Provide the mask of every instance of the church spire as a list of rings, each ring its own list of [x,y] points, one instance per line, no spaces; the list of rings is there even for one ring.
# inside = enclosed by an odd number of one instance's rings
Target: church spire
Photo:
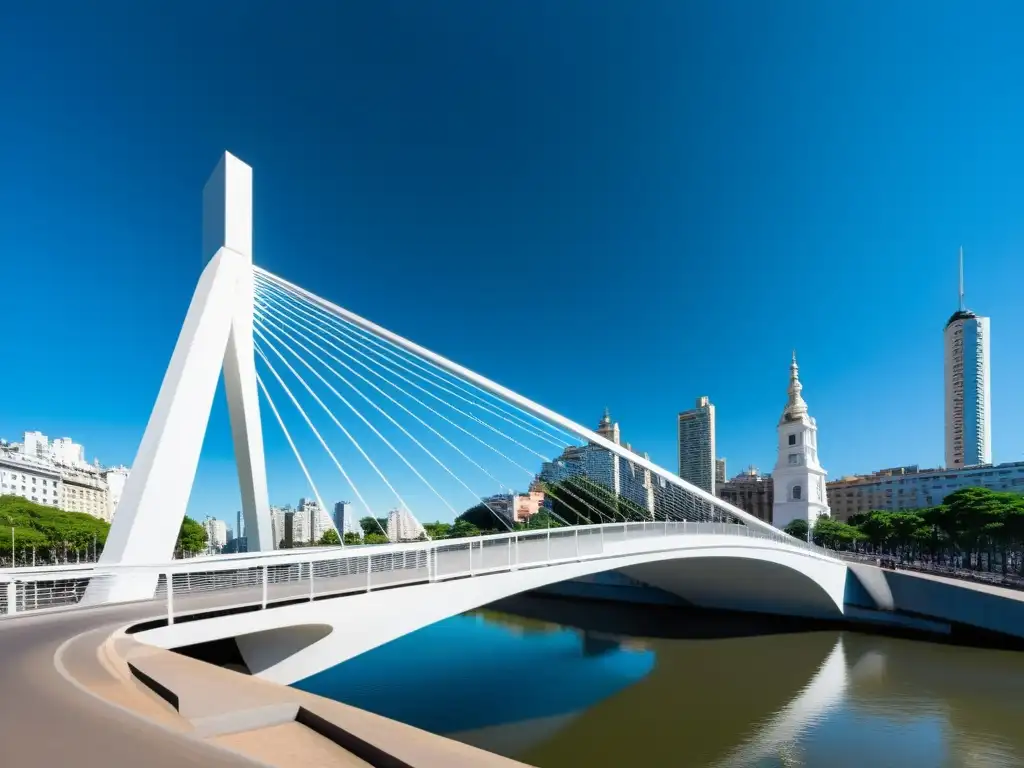
[[[783,413],[782,420],[787,421],[793,421],[807,415],[808,411],[807,405],[802,396],[802,385],[799,379],[798,372],[799,370],[796,357],[796,353],[794,349],[792,356],[792,360],[790,368],[790,380],[788,390],[788,401]]]

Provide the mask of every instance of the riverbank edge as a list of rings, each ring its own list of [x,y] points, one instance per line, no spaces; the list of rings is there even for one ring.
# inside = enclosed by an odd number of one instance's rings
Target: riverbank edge
[[[378,766],[384,768],[522,768],[527,765],[348,705],[141,643],[126,633],[124,627],[113,632],[80,636],[74,653],[64,653],[65,668],[77,683],[99,698],[163,729],[239,754],[267,768],[289,768],[297,764],[310,768]]]

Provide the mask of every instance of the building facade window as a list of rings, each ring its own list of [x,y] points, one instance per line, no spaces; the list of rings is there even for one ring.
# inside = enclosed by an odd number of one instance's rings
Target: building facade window
[[[792,500],[796,501],[800,501],[802,498],[802,487],[799,485],[794,485],[792,489]]]

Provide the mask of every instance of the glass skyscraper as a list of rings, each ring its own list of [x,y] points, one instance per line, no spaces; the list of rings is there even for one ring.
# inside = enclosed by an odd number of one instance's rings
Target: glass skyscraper
[[[707,396],[698,398],[693,409],[679,413],[677,418],[678,442],[679,476],[694,485],[712,494],[715,493],[715,409]]]

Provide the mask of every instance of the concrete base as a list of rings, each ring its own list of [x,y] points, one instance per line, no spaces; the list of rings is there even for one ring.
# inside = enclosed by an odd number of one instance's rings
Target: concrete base
[[[850,576],[846,596],[847,604],[873,611],[883,611],[895,616],[912,617],[943,624],[958,624],[1015,638],[1024,638],[1024,592],[990,585],[914,572],[888,570],[869,565],[852,563],[848,565]]]

